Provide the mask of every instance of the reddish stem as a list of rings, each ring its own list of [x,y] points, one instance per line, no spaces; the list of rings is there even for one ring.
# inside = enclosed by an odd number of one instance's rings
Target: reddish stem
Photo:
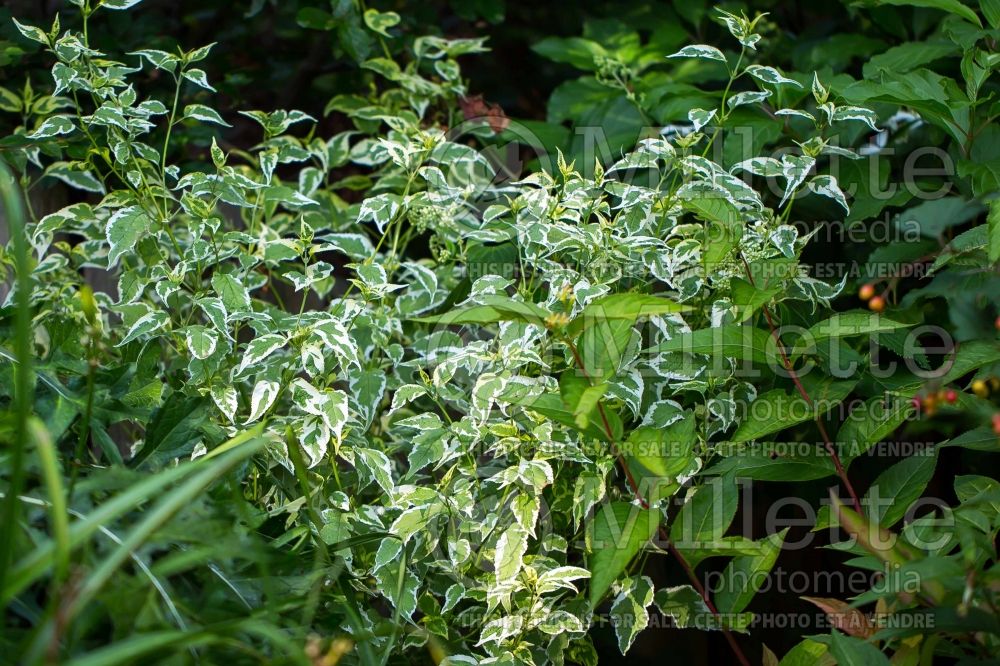
[[[693,587],[698,593],[709,610],[719,622],[719,626],[724,636],[741,666],[750,666],[749,662],[730,631],[723,625],[720,614],[693,569],[677,548],[670,540],[664,528],[660,525],[658,532],[661,539],[667,546],[670,553],[679,563],[684,570]],[[648,509],[650,505],[642,493],[624,457],[616,445],[614,435],[601,401],[598,401],[597,408],[602,422],[602,426],[619,464],[624,473],[629,486],[635,498],[644,509]],[[564,339],[568,346],[581,373],[589,381],[590,377],[575,345],[568,339]]]
[[[815,420],[824,442],[826,450],[834,464],[836,472],[851,498],[854,510],[863,515],[861,504],[842,464],[838,454],[831,440],[821,419],[821,415],[817,412]],[[770,310],[766,304],[762,308],[771,334],[781,357],[783,366],[800,394],[811,407],[814,403],[793,368],[790,360],[782,343]],[[740,253],[750,284],[756,287],[750,267],[745,257]]]

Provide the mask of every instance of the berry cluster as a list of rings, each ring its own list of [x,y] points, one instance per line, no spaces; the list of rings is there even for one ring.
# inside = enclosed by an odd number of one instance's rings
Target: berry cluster
[[[940,390],[926,393],[922,395],[915,396],[912,400],[912,404],[917,411],[928,416],[934,416],[939,406],[943,404],[954,404],[958,398],[958,393],[953,389],[942,389]]]
[[[955,389],[947,388],[948,389],[932,390],[926,391],[912,398],[912,405],[918,413],[932,418],[943,404],[952,405],[956,403],[959,395]],[[970,385],[971,392],[979,398],[985,398],[1000,391],[1000,377],[993,376],[986,379],[976,379]],[[1000,437],[1000,411],[992,414],[991,423],[994,432]]]
[[[886,306],[886,302],[884,294],[878,295],[875,294],[875,286],[870,283],[863,285],[859,290],[859,298],[864,301],[867,301],[869,309],[877,313],[884,311]]]

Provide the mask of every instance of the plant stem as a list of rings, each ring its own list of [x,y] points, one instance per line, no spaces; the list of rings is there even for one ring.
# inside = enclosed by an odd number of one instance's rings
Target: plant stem
[[[722,624],[720,615],[693,569],[680,552],[670,540],[664,528],[660,526],[658,530],[661,540],[667,544],[669,551],[678,562],[710,611],[720,622],[720,628],[735,656],[742,666],[750,666],[749,662],[730,631]],[[626,478],[633,495],[643,508],[648,509],[650,505],[642,493],[623,455],[615,444],[615,438],[603,407],[602,401],[598,401],[597,408],[602,422],[602,426],[619,464]],[[589,380],[590,377],[574,343],[567,338],[563,339],[568,346],[581,373]]]
[[[861,503],[843,466],[835,447],[832,442],[821,419],[821,415],[817,413],[815,417],[815,421],[823,439],[826,450],[834,465],[838,476],[850,496],[855,511],[863,515]],[[800,395],[811,406],[815,405],[813,401],[800,380],[797,373],[794,369],[780,338],[769,307],[765,304],[762,309],[773,339],[781,357],[782,364]],[[743,254],[739,253],[749,281],[751,285],[756,286],[749,264]]]

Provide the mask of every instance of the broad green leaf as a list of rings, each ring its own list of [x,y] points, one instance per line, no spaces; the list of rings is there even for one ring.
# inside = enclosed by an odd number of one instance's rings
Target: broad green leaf
[[[1000,0],[980,0],[980,6],[991,27],[995,29],[1000,29]]]
[[[558,37],[547,37],[532,46],[532,50],[539,54],[556,62],[566,63],[585,71],[595,71],[598,67],[598,60],[607,57],[607,51],[599,44],[593,41],[579,37],[562,38]]]
[[[1000,440],[990,427],[981,427],[965,432],[950,440],[948,440],[937,445],[939,447],[946,447],[955,446],[978,451],[987,451],[996,452],[1000,451]]]
[[[518,321],[543,326],[550,313],[540,306],[528,302],[516,301],[510,297],[497,295],[484,297],[481,304],[469,306],[439,315],[413,318],[414,321],[446,325],[483,324],[495,323],[501,321]]]
[[[755,314],[757,310],[768,303],[781,292],[780,287],[774,286],[764,289],[759,288],[740,278],[734,278],[730,280],[731,300],[738,310],[736,323],[742,323]]]
[[[982,23],[977,14],[971,9],[959,0],[878,0],[878,4],[902,6],[911,6],[938,9],[948,13],[955,14],[982,28]]]
[[[591,575],[589,595],[591,609],[596,607],[613,583],[637,554],[657,531],[660,519],[656,512],[625,502],[612,502],[604,505],[595,515],[587,527],[588,544],[591,554],[588,564]]]
[[[765,481],[809,481],[828,477],[836,474],[836,470],[825,448],[820,444],[801,442],[769,443],[752,444],[749,449],[724,458],[707,470],[706,474],[728,476]]]
[[[758,542],[761,547],[760,554],[737,556],[727,565],[722,577],[723,587],[716,593],[714,601],[721,614],[740,613],[745,609],[760,588],[764,584],[780,553],[789,527]]]
[[[744,325],[731,324],[719,327],[704,329],[678,335],[646,351],[646,353],[657,353],[676,352],[707,355],[750,360],[761,363],[766,363],[774,357],[775,344],[770,333],[762,329]]]
[[[619,445],[619,450],[629,462],[633,461],[660,479],[672,481],[689,467],[692,461],[693,449],[697,439],[695,431],[696,426],[694,414],[689,414],[665,427],[638,427],[630,433],[627,440]]]
[[[720,539],[731,523],[738,505],[738,496],[736,484],[732,479],[716,477],[694,488],[671,525],[670,536],[671,540],[678,548],[685,549],[696,548]]]
[[[574,360],[583,366],[593,382],[606,382],[617,375],[627,348],[633,336],[633,322],[626,319],[609,319],[599,321],[585,329],[580,337],[577,348],[578,358]]]
[[[920,498],[933,475],[936,465],[936,450],[927,450],[903,459],[882,472],[872,484],[862,501],[863,506],[872,520],[887,529],[903,518],[913,502]]]
[[[867,400],[852,409],[837,434],[836,440],[840,447],[840,456],[845,467],[875,444],[887,438],[916,411],[910,401],[887,396],[878,396]]]
[[[570,368],[563,372],[560,378],[560,392],[567,410],[572,413],[577,427],[581,430],[586,430],[592,419],[601,399],[610,386],[606,381],[592,386],[590,382],[577,368]]]
[[[780,389],[774,389],[760,396],[748,406],[748,417],[742,422],[731,438],[733,442],[745,442],[758,439],[822,415],[839,405],[850,393],[857,382],[853,381],[825,382],[809,394],[812,401],[808,402],[799,394],[790,394]]]
[[[812,326],[804,336],[806,340],[817,342],[830,338],[844,337],[877,333],[913,326],[914,324],[895,321],[883,315],[871,312],[857,312],[839,313],[830,318]]]
[[[180,393],[173,393],[154,414],[146,429],[143,446],[130,461],[130,465],[137,466],[155,453],[157,460],[161,462],[188,455],[198,441],[204,437],[199,428],[208,420],[205,398],[186,396]]]
[[[619,320],[631,324],[643,317],[688,311],[690,307],[677,304],[670,300],[659,296],[634,293],[624,293],[604,296],[589,304],[583,310],[567,327],[567,334],[571,337],[575,337],[590,327],[609,320]]]
[[[873,644],[851,636],[847,636],[837,631],[833,631],[829,637],[828,649],[839,666],[889,666],[891,661]]]
[[[835,666],[835,662],[828,654],[826,645],[809,639],[806,639],[799,643],[788,652],[781,660],[778,666]]]

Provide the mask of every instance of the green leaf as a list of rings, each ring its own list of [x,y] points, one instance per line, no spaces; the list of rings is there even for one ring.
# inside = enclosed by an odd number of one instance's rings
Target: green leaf
[[[170,320],[169,316],[166,312],[158,311],[150,311],[142,316],[134,322],[117,346],[121,347],[143,336],[152,334],[165,327]]]
[[[622,359],[633,336],[633,322],[626,319],[607,319],[586,328],[579,340],[578,351],[580,358],[576,361],[582,364],[593,382],[606,382],[617,375]]]
[[[839,313],[810,327],[804,336],[806,340],[817,342],[831,338],[836,338],[870,334],[910,327],[915,324],[895,321],[883,315],[872,312],[855,312]]]
[[[569,64],[581,70],[588,71],[595,71],[598,67],[597,60],[608,55],[606,50],[599,44],[593,41],[579,37],[560,38],[556,37],[547,37],[532,46],[532,50],[540,55],[556,62]]]
[[[1000,29],[1000,0],[980,0],[980,6],[991,27],[995,29]]]
[[[739,278],[730,279],[731,301],[738,309],[736,323],[742,323],[751,317],[757,310],[771,301],[782,289],[778,286],[774,286],[764,289],[758,288],[750,283]]]
[[[724,458],[707,470],[706,475],[727,475],[739,478],[767,481],[811,481],[835,475],[836,470],[824,446],[800,442],[776,443],[769,442],[751,445],[750,449]]]
[[[678,548],[691,549],[719,540],[728,528],[735,514],[738,501],[736,483],[731,479],[716,477],[693,489],[693,495],[689,494],[687,500],[671,526],[670,536],[672,541]]]
[[[222,273],[215,273],[211,280],[213,288],[227,310],[231,312],[238,312],[250,309],[250,297],[246,288],[230,274]]]
[[[697,439],[695,431],[696,426],[694,414],[689,414],[665,427],[638,427],[630,433],[627,440],[619,445],[619,449],[629,462],[633,461],[659,478],[672,481],[690,466],[693,455],[693,448]]]
[[[720,614],[739,613],[745,609],[762,585],[777,560],[789,527],[760,541],[761,550],[759,554],[738,556],[731,561],[723,573],[723,587],[716,593],[714,601]]]
[[[22,108],[22,101],[20,97],[7,88],[0,86],[0,110],[12,113],[19,113]]]
[[[684,312],[691,309],[687,306],[679,305],[668,299],[652,295],[633,293],[623,293],[604,296],[587,305],[584,309],[567,327],[567,334],[571,337],[575,337],[590,327],[602,322],[615,320],[624,321],[632,324],[641,318],[655,315]]]
[[[315,7],[303,7],[296,13],[296,21],[299,26],[309,29],[322,30],[330,30],[336,27],[337,21],[329,12]]]
[[[528,533],[520,524],[514,523],[506,529],[497,542],[494,559],[495,576],[497,585],[504,584],[514,579],[523,567],[523,560],[528,544]]]
[[[806,639],[799,643],[788,652],[780,661],[779,666],[817,666],[823,663],[819,659],[827,653],[827,647],[823,644],[810,639]]]
[[[993,199],[990,203],[988,218],[988,252],[989,260],[995,263],[1000,261],[1000,199]]]
[[[364,22],[373,31],[387,37],[391,37],[387,29],[399,24],[401,17],[395,12],[380,12],[374,9],[367,9],[363,15]]]
[[[589,597],[591,609],[596,607],[614,582],[636,555],[657,531],[659,524],[659,517],[657,512],[624,502],[612,502],[604,505],[590,522],[587,531],[589,549],[592,553],[587,564],[591,575]]]
[[[862,503],[869,517],[883,527],[890,528],[902,518],[913,503],[920,498],[934,473],[936,465],[936,451],[928,450],[908,457],[886,469],[879,475],[863,498]]]
[[[147,214],[138,206],[132,206],[118,210],[108,221],[106,235],[110,247],[108,257],[108,266],[114,266],[121,255],[132,250],[136,244],[149,230],[151,222]]]
[[[424,317],[412,318],[413,321],[446,325],[481,324],[487,324],[502,321],[518,321],[543,326],[546,319],[550,314],[547,310],[533,303],[518,301],[506,296],[493,295],[482,298],[482,304],[465,307],[439,315]]]
[[[218,124],[227,127],[233,127],[221,117],[218,112],[203,104],[191,104],[184,107],[183,119],[190,119]]]
[[[860,639],[842,634],[838,631],[833,631],[830,636],[828,646],[830,653],[836,660],[838,666],[890,666],[890,661],[877,647]]]
[[[569,368],[560,376],[560,393],[567,409],[573,414],[576,426],[581,430],[586,430],[601,399],[610,386],[606,381],[592,386],[590,382],[577,368]]]
[[[887,438],[916,411],[910,401],[886,396],[878,396],[869,399],[853,408],[839,430],[836,439],[840,446],[840,456],[845,467],[849,466],[852,461],[867,451],[873,445]]]
[[[770,333],[762,329],[744,325],[730,324],[724,326],[705,329],[682,334],[647,350],[646,353],[680,352],[749,360],[764,364],[773,359],[776,346]]]
[[[982,28],[982,23],[977,14],[959,0],[878,0],[878,4],[884,5],[907,6],[911,6],[938,9],[953,14],[955,14]]]
[[[649,618],[647,607],[654,602],[654,590],[652,582],[647,576],[633,576],[626,579],[623,584],[623,588],[616,598],[609,613],[614,626],[620,652],[624,655],[628,652],[635,639],[648,625]]]
[[[218,339],[217,333],[213,330],[201,325],[188,326],[185,330],[185,337],[186,343],[193,356],[198,359],[205,359],[212,355],[217,347]]]
[[[246,346],[243,357],[236,373],[238,375],[242,374],[248,367],[255,366],[254,371],[259,371],[261,363],[278,350],[285,346],[288,340],[286,335],[280,334],[266,334],[253,339]]]
[[[577,417],[567,409],[560,394],[554,393],[546,393],[531,399],[523,399],[517,396],[503,396],[509,401],[530,410],[535,411],[544,416],[557,422],[572,428],[577,428]],[[621,437],[623,428],[620,418],[613,409],[605,407],[605,414],[612,429],[613,438],[609,438],[603,429],[603,424],[591,420],[583,431],[588,436],[604,441],[616,441]]]
[[[712,618],[713,614],[697,591],[691,585],[684,585],[657,590],[654,596],[654,602],[662,614],[671,618],[675,626],[679,628],[685,628],[692,627],[703,628],[707,619]]]
[[[208,415],[205,398],[186,396],[180,393],[173,393],[154,414],[146,430],[143,446],[129,462],[134,467],[139,465],[153,454],[157,453],[157,460],[164,461],[182,456],[189,453],[203,436],[200,430],[201,425],[206,422]]]
[[[748,408],[749,412],[748,416],[739,426],[731,439],[735,442],[744,442],[754,440],[812,419],[829,411],[843,401],[850,393],[857,381],[832,382],[828,381],[809,393],[812,402],[807,402],[800,394],[790,394],[780,389],[774,389],[758,397]]]

